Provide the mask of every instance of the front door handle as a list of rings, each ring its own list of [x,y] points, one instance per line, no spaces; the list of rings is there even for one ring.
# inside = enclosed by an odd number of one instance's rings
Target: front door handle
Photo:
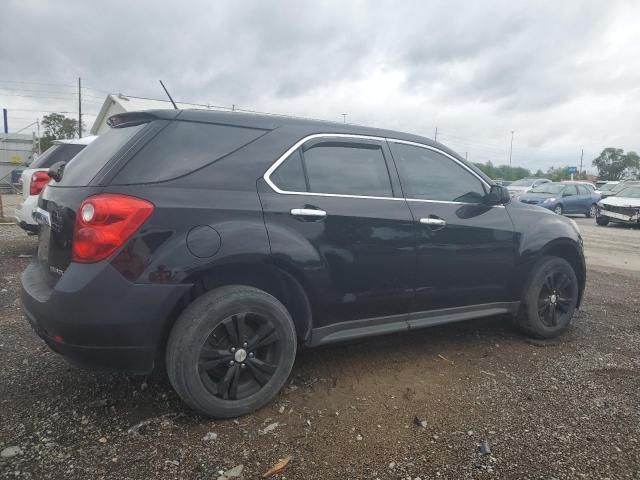
[[[430,218],[420,218],[420,223],[436,227],[442,227],[446,226],[446,221],[442,219],[429,217]]]
[[[319,218],[326,217],[327,215],[326,211],[318,209],[308,208],[295,208],[290,211],[291,215],[295,216],[308,217],[314,217]]]

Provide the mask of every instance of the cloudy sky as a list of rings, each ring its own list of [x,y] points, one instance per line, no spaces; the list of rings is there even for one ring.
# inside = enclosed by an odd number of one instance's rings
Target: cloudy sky
[[[73,85],[82,77],[86,102],[83,106],[89,127],[107,92],[163,98],[157,79],[163,79],[176,99],[341,121],[344,112],[348,122],[401,130],[432,137],[437,126],[438,139],[474,161],[508,163],[510,136],[514,130],[513,164],[533,169],[579,164],[581,148],[585,153],[585,166],[606,146],[640,151],[640,2],[636,1],[430,1],[288,1],[200,1],[109,1],[95,2],[3,0],[0,52],[0,105],[9,109],[10,131],[17,131],[48,111],[76,112],[77,106]]]

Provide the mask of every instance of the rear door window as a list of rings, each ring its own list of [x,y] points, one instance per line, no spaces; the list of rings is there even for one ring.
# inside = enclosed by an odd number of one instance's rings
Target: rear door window
[[[304,164],[308,178],[309,191],[315,193],[322,193],[363,196],[392,197],[393,193],[390,178],[382,148],[378,145],[366,144],[336,143],[327,142],[313,145],[303,151]]]
[[[355,196],[394,197],[387,165],[380,143],[353,143],[349,141],[323,141],[318,143],[313,143],[295,151],[271,174],[270,179],[277,188],[286,192],[309,192],[319,194],[333,194]]]
[[[113,128],[101,135],[78,154],[66,165],[62,180],[57,184],[63,186],[84,186],[89,184],[103,167],[139,132],[145,127],[145,124],[138,125],[124,128]]]
[[[306,183],[302,159],[299,150],[295,150],[285,161],[282,165],[277,168],[270,178],[273,183],[281,190],[295,192],[304,192],[308,191]]]
[[[193,172],[241,148],[264,134],[265,130],[224,125],[179,121],[173,121],[140,150],[124,167],[115,178],[113,183],[120,184],[154,183],[173,179]]]

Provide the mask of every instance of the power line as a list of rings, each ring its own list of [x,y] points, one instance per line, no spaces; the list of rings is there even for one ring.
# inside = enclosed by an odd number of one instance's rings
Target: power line
[[[50,113],[69,114],[73,114],[78,113],[73,111],[51,110],[37,110],[23,109],[19,109],[7,108],[8,111],[34,112],[37,113]],[[93,113],[83,112],[83,116],[89,115],[90,116],[97,116],[97,113]],[[11,118],[15,118],[17,117],[13,117]]]
[[[31,98],[42,99],[61,100],[68,101],[73,99],[61,97],[56,97],[45,95],[30,95],[14,94],[10,94],[2,93],[0,96],[9,96],[16,97]],[[92,101],[87,101],[85,102],[94,104],[98,105],[102,105],[102,102]]]
[[[57,84],[53,83],[37,82],[22,81],[4,80],[0,79],[0,83],[26,84],[33,85],[55,86],[66,87],[71,87],[75,88],[75,85],[69,84]]]
[[[0,85],[0,90],[11,92],[17,92],[21,94],[28,93],[38,93],[38,94],[42,93],[46,94],[63,95],[76,96],[77,92],[56,91],[46,90],[37,90],[25,89],[17,88],[19,89],[2,87]],[[84,94],[84,96],[99,99],[103,99],[103,96],[92,95],[88,94]]]

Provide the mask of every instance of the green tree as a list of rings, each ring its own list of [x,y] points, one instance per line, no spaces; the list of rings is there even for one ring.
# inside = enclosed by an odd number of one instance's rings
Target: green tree
[[[604,149],[598,157],[592,161],[593,166],[597,167],[599,178],[606,180],[618,180],[630,178],[638,178],[640,171],[640,158],[635,152],[631,151],[625,154],[623,149],[609,147]]]
[[[515,167],[504,165],[496,167],[490,161],[484,164],[478,163],[474,164],[488,176],[493,179],[499,179],[512,181],[531,176],[531,172],[527,169],[520,167]]]
[[[40,147],[42,152],[46,151],[52,144],[54,140],[61,139],[71,139],[76,137],[78,132],[78,121],[61,114],[55,113],[51,113],[51,114],[44,116],[41,123],[43,128],[43,134],[40,139]]]
[[[571,178],[570,174],[568,172],[567,167],[563,167],[555,168],[553,166],[549,168],[544,176],[552,181],[557,182],[567,180]]]

